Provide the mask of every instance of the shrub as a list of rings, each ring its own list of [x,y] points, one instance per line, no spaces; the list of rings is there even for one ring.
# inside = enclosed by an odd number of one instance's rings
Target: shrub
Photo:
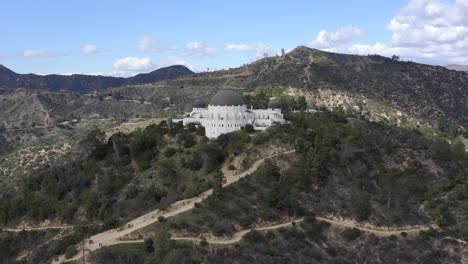
[[[341,233],[342,237],[346,239],[348,241],[352,241],[356,239],[361,235],[361,231],[360,230],[356,228],[351,228],[353,229],[346,229]]]
[[[171,157],[178,151],[175,148],[171,147],[170,147],[166,149],[165,153],[164,153],[166,157]]]
[[[200,246],[205,247],[209,246],[208,245],[208,243],[205,237],[203,237],[200,242]]]
[[[369,199],[367,198],[359,198],[354,204],[354,210],[358,220],[360,221],[365,220],[369,217],[370,213],[370,206]]]
[[[78,252],[75,246],[73,245],[69,245],[66,249],[65,254],[65,258],[67,259],[71,258],[77,254]]]

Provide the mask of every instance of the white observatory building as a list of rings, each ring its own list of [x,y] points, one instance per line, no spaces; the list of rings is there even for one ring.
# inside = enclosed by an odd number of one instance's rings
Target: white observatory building
[[[233,91],[227,90],[222,90],[217,93],[210,101],[208,105],[204,102],[199,100],[195,101],[192,112],[188,113],[183,119],[183,124],[195,123],[205,127],[206,136],[209,138],[217,138],[219,135],[239,130],[247,124],[251,124],[255,130],[263,130],[271,126],[276,123],[285,123],[281,109],[281,105],[277,99],[271,99],[268,105],[268,109],[248,109],[239,95]]]

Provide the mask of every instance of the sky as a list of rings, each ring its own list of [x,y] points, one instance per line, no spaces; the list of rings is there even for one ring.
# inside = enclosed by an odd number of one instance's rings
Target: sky
[[[3,0],[0,10],[1,23],[0,32],[0,63],[18,73],[55,74],[70,74],[79,73],[108,75],[125,77],[176,64],[182,64],[197,72],[237,67],[251,62],[266,55],[275,56],[283,49],[287,52],[301,45],[327,51],[359,55],[378,54],[385,56],[399,55],[401,59],[430,64],[468,64],[468,0],[403,0],[381,1],[372,0],[342,1],[293,0],[283,1],[244,0],[230,1],[211,0],[185,1],[180,0],[162,1],[116,0],[112,1],[70,0]]]

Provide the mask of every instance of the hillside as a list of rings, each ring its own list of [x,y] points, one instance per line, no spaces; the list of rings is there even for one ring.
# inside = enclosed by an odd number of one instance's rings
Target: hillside
[[[313,95],[324,89],[330,89],[348,93],[352,96],[362,95],[365,99],[380,102],[406,113],[428,120],[450,119],[464,126],[468,125],[468,107],[466,103],[468,96],[468,74],[450,71],[442,67],[393,60],[380,56],[365,56],[347,55],[324,52],[303,47],[299,47],[283,57],[261,60],[251,65],[251,72],[258,74],[261,83],[271,82],[282,85],[300,88],[306,93],[311,93],[316,102],[320,104],[321,97]]]
[[[206,73],[202,73],[173,80],[164,81],[158,84],[126,87],[120,90],[125,96],[137,98],[141,95],[145,98],[158,97],[161,92],[167,95],[177,107],[187,110],[194,99],[209,99],[218,89],[230,89],[243,93],[252,92],[257,86],[283,86],[289,94],[304,95],[311,105],[330,109],[341,107],[365,116],[371,120],[388,122],[390,124],[415,128],[446,127],[453,123],[455,130],[464,130],[468,125],[468,73],[449,70],[444,67],[419,64],[412,62],[399,61],[376,55],[363,56],[329,53],[301,46],[286,55],[261,59],[250,64],[238,68]]]
[[[463,255],[453,250],[463,250],[462,244],[441,243],[445,236],[466,240],[468,235],[466,227],[466,178],[468,158],[459,143],[451,145],[440,139],[429,139],[419,133],[360,120],[337,113],[324,112],[315,114],[299,114],[294,116],[290,125],[277,126],[262,132],[251,135],[245,131],[230,134],[208,142],[200,129],[191,128],[184,130],[177,126],[166,128],[164,122],[127,135],[115,133],[106,144],[100,131],[93,132],[65,158],[33,170],[24,180],[19,191],[9,188],[0,205],[0,221],[13,227],[24,220],[34,224],[45,220],[70,224],[89,223],[86,229],[74,229],[70,235],[34,251],[28,260],[35,263],[45,263],[55,255],[64,254],[68,245],[78,244],[83,237],[97,233],[106,234],[105,230],[116,227],[120,230],[133,227],[124,223],[154,209],[167,209],[172,204],[184,205],[192,198],[211,188],[213,195],[194,205],[193,209],[166,219],[154,219],[155,225],[134,232],[130,237],[154,239],[154,254],[148,251],[132,256],[136,252],[124,247],[116,251],[106,247],[91,254],[97,264],[113,259],[121,259],[122,263],[143,263],[142,256],[158,263],[165,259],[172,259],[185,245],[172,244],[159,234],[168,229],[173,236],[229,236],[240,230],[257,226],[266,226],[304,217],[310,220],[297,225],[297,229],[266,233],[267,239],[253,233],[241,240],[239,246],[224,247],[218,252],[207,253],[203,248],[191,247],[182,255],[195,257],[193,263],[224,262],[231,258],[244,262],[249,260],[239,250],[266,263],[280,261],[284,254],[270,254],[269,247],[311,260],[332,262],[359,261],[364,254],[369,262],[375,262],[379,259],[391,259],[393,253],[384,248],[398,246],[407,262],[429,259],[434,254],[441,263],[458,262]],[[322,217],[337,216],[382,227],[399,227],[437,224],[441,229],[411,235],[376,239],[372,235],[326,225],[314,221],[313,214]],[[221,188],[223,182],[218,169],[223,168],[225,180],[229,181],[230,170],[242,172],[253,165],[255,161],[279,148],[286,150],[294,148],[296,152],[266,162],[256,170],[231,185]],[[12,244],[6,259],[16,256],[21,248]],[[16,241],[17,237],[7,234],[2,234],[4,241]],[[257,250],[253,252],[244,247],[255,243]],[[309,245],[312,254],[303,251],[304,245]],[[346,256],[334,253],[333,248],[338,252],[346,252]],[[171,246],[160,249],[161,242]],[[277,240],[273,245],[267,242],[272,239]]]
[[[359,56],[330,53],[299,46],[286,55],[262,59],[235,69],[183,75],[184,69],[176,66],[126,79],[93,79],[89,82],[65,76],[19,75],[4,67],[0,67],[1,81],[31,85],[56,80],[48,89],[8,88],[0,95],[0,224],[0,263],[60,263],[67,258],[80,259],[81,240],[92,237],[96,242],[86,241],[92,263],[290,263],[291,259],[301,263],[388,263],[395,259],[403,263],[463,263],[467,261],[467,192],[468,158],[465,145],[468,134],[468,74],[440,67],[399,61],[375,55]],[[181,117],[197,98],[208,101],[220,89],[230,89],[242,95],[246,104],[263,109],[272,96],[278,97],[288,123],[274,126],[262,132],[237,131],[208,141],[203,127],[187,126],[166,122],[167,117]],[[64,87],[81,87],[79,91],[58,91]],[[87,93],[95,84],[103,89]],[[124,83],[105,87],[111,80]],[[300,112],[308,108],[319,109],[312,113]],[[168,79],[156,81],[162,75]]]
[[[174,72],[184,74],[183,66],[164,68],[148,74],[141,74],[131,78],[125,79],[126,85],[102,90],[95,95],[42,92],[38,94],[22,90],[8,93],[0,97],[2,114],[0,118],[0,128],[30,128],[32,124],[38,125],[53,126],[57,123],[75,118],[82,119],[114,117],[118,118],[163,117],[179,115],[191,109],[192,102],[197,99],[209,100],[219,89],[230,89],[245,95],[252,92],[258,87],[282,86],[285,94],[305,97],[310,106],[329,109],[341,108],[371,120],[424,131],[443,131],[451,135],[463,134],[468,124],[468,74],[449,70],[443,67],[418,64],[393,60],[379,56],[360,56],[329,53],[303,47],[299,47],[284,56],[261,59],[251,64],[235,69],[181,76],[175,80],[165,80],[153,83],[161,75],[171,78],[175,78]],[[16,75],[4,67],[2,76]],[[32,114],[33,108],[39,110]]]
[[[181,76],[194,74],[194,73],[184,66],[178,65],[158,69],[149,73],[139,74],[133,77],[125,78],[121,78],[106,76],[95,76],[78,74],[74,74],[69,76],[61,75],[50,75],[22,74],[16,73],[0,64],[0,87],[8,91],[17,88],[23,88],[37,90],[58,91],[87,92],[111,87],[115,87],[133,84],[140,84],[157,82],[162,80],[171,79],[175,79]]]

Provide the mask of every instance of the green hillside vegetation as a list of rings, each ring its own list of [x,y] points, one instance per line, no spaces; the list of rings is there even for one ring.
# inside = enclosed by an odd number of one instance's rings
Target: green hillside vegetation
[[[53,239],[57,231],[0,233],[0,262],[10,263],[23,252],[33,248],[25,263],[49,263],[53,257],[62,254],[73,255],[74,245],[93,234],[121,226],[127,221],[155,209],[164,209],[174,202],[195,196],[213,187],[213,194],[189,211],[160,221],[128,235],[145,239],[144,243],[116,245],[93,252],[92,263],[291,263],[385,263],[399,261],[405,263],[460,263],[467,246],[445,238],[468,239],[468,158],[466,150],[468,134],[468,75],[440,67],[406,62],[375,55],[363,56],[336,54],[300,47],[285,55],[261,59],[238,68],[183,76],[155,83],[147,83],[155,76],[139,75],[139,81],[89,94],[20,90],[0,95],[0,225],[15,227],[24,224],[69,224],[75,226],[67,236]],[[208,101],[218,90],[230,89],[241,95],[248,107],[265,108],[271,96],[281,101],[283,114],[291,122],[256,133],[251,126],[211,141],[206,139],[204,128],[164,122],[131,132],[110,135],[104,133],[132,118],[179,117],[191,108],[195,99]],[[313,216],[338,216],[378,226],[439,225],[440,229],[388,237],[379,237],[354,229],[345,229],[317,221]],[[235,245],[219,246],[171,241],[170,236],[179,234],[197,237],[201,235],[229,236],[243,229],[284,222],[304,216],[304,221],[287,228],[266,232],[251,232]],[[234,174],[244,170],[271,152],[295,148],[295,152],[266,161],[255,172],[224,188],[221,167]],[[321,108],[315,113],[299,112],[309,108]],[[57,123],[75,120],[66,124]]]
[[[19,232],[2,232],[0,229],[0,259],[1,263],[10,263],[14,262],[18,254],[18,253],[32,249],[37,247],[37,246],[46,242],[53,237],[59,232],[57,231],[39,231],[25,232],[27,231]]]
[[[319,215],[335,215],[385,226],[409,225],[436,223],[454,235],[468,238],[468,230],[464,224],[468,213],[468,208],[464,202],[467,198],[467,173],[468,158],[461,143],[450,145],[443,139],[429,140],[416,131],[409,131],[327,113],[309,115],[297,115],[293,120],[292,127],[286,126],[275,128],[279,131],[284,130],[283,134],[295,139],[296,157],[280,160],[281,168],[274,163],[266,163],[250,176],[223,190],[220,195],[209,197],[192,211],[171,219],[168,224],[173,228],[183,229],[195,234],[208,232],[218,235],[231,234],[241,229],[252,228],[256,223],[277,221],[287,217],[298,217],[312,209]]]
[[[78,219],[94,222],[101,222],[105,220],[116,225],[121,221],[135,217],[151,209],[164,208],[177,200],[195,196],[212,187],[214,182],[214,177],[227,157],[235,156],[268,144],[282,145],[289,142],[278,142],[281,138],[273,139],[268,136],[261,136],[251,139],[248,132],[242,131],[219,137],[216,141],[209,141],[205,136],[203,127],[188,126],[185,130],[180,123],[174,124],[169,128],[164,120],[158,125],[151,125],[143,130],[138,130],[128,135],[120,133],[115,134],[106,141],[104,133],[99,130],[92,131],[80,144],[75,157],[70,157],[63,163],[51,164],[24,178],[23,185],[20,192],[8,192],[0,202],[0,222],[5,225],[18,223],[21,219],[29,221],[39,221],[59,219],[64,222],[73,224]],[[249,164],[250,160],[245,160],[245,166]]]
[[[318,114],[296,114],[291,125],[274,127],[270,135],[281,135],[283,139],[294,138],[296,153],[272,162],[267,162],[255,172],[233,185],[220,189],[190,211],[154,225],[152,231],[163,232],[169,230],[196,235],[211,234],[223,236],[267,222],[281,222],[285,219],[306,216],[306,221],[292,228],[264,233],[252,232],[237,245],[210,250],[202,242],[199,246],[188,243],[173,242],[161,235],[154,236],[154,244],[163,243],[166,247],[165,254],[143,253],[143,259],[164,263],[241,263],[255,261],[259,263],[287,263],[292,259],[300,259],[305,263],[329,262],[334,263],[350,263],[394,259],[396,255],[401,261],[423,263],[430,261],[437,263],[457,262],[459,258],[452,250],[460,250],[460,245],[447,242],[440,243],[445,235],[468,240],[468,230],[465,224],[468,216],[466,174],[468,158],[457,143],[450,145],[443,139],[428,139],[420,133],[355,119],[334,113],[323,112]],[[422,233],[406,238],[404,232],[398,237],[380,238],[351,229],[344,230],[313,220],[313,214],[322,216],[331,214],[384,226],[398,226],[437,223],[442,229]],[[93,254],[96,263],[105,263],[105,259],[129,259],[135,252],[103,249]]]
[[[40,252],[35,252],[30,258],[39,262],[66,252],[67,246],[77,243],[85,236],[117,226],[124,220],[137,216],[151,209],[164,207],[177,200],[193,196],[213,187],[215,192],[191,211],[158,223],[154,228],[157,232],[182,231],[194,234],[207,233],[225,235],[266,222],[280,222],[286,218],[311,215],[311,211],[318,215],[334,214],[379,225],[391,226],[436,223],[442,227],[441,231],[422,235],[420,245],[415,253],[413,242],[398,243],[403,252],[409,251],[410,259],[419,259],[429,254],[435,254],[444,260],[448,255],[443,247],[433,252],[435,243],[446,235],[467,240],[468,231],[464,222],[468,214],[466,203],[466,172],[468,158],[457,141],[451,145],[442,139],[428,139],[421,133],[356,119],[341,112],[331,113],[327,111],[313,114],[293,114],[290,124],[273,127],[263,132],[250,135],[246,130],[224,135],[213,141],[208,141],[203,135],[203,129],[190,126],[186,129],[177,124],[168,127],[165,122],[128,134],[115,134],[105,143],[102,131],[96,130],[81,142],[84,158],[65,164],[56,164],[25,179],[22,193],[9,195],[1,203],[2,223],[15,223],[24,217],[38,221],[57,217],[71,223],[84,224],[75,220],[85,217],[87,228],[77,230],[70,236]],[[271,232],[267,240],[261,234],[254,237],[256,254],[261,260],[284,259],[284,255],[267,256],[268,248],[282,250],[294,245],[308,245],[312,249],[293,253],[332,261],[334,251],[343,248],[350,260],[357,257],[353,247],[378,252],[368,257],[390,257],[383,248],[396,241],[382,238],[370,244],[374,238],[344,231],[342,240],[330,241],[330,258],[325,248],[320,249],[309,245],[308,228],[326,237],[329,232],[326,225],[307,227],[307,220],[299,230]],[[250,245],[249,234],[238,247],[228,248],[212,253],[203,246],[154,240],[154,244],[163,243],[160,253],[147,252],[137,258],[131,257],[136,251],[104,249],[97,252],[95,258],[127,260],[132,259],[194,259],[195,263],[237,255],[233,260],[245,261],[248,255],[238,253]],[[269,144],[294,147],[296,152],[273,162],[267,162],[255,172],[226,188],[220,187],[219,166],[227,159]],[[88,226],[93,223],[104,222],[104,225]],[[245,168],[252,161],[245,161]],[[277,241],[270,245],[265,241]]]

